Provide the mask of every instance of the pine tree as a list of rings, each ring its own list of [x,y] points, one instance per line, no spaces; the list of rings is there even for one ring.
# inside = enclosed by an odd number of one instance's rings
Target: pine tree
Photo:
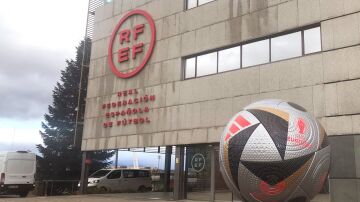
[[[61,75],[60,82],[57,82],[53,92],[53,103],[48,108],[48,113],[43,116],[45,120],[42,124],[43,131],[40,131],[44,145],[37,145],[39,152],[43,155],[43,159],[39,160],[40,166],[40,176],[45,179],[80,179],[82,157],[80,146],[80,142],[83,129],[83,125],[85,106],[85,100],[87,87],[88,71],[88,67],[90,59],[90,53],[91,39],[86,39],[85,41],[81,41],[79,46],[76,49],[76,60],[66,60],[67,65],[65,69],[61,71]],[[89,154],[92,161],[90,168],[90,172],[106,167],[111,163],[108,160],[114,153],[110,151],[96,151]],[[81,74],[81,69],[83,56],[84,44],[86,43],[86,47],[82,74],[81,85],[79,85]],[[76,143],[74,146],[75,130],[77,126],[76,133]],[[79,99],[79,87],[81,86],[80,95]],[[78,109],[78,119],[76,122],[77,116]]]

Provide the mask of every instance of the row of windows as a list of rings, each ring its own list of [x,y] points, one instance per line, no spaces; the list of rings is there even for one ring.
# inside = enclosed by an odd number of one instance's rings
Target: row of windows
[[[185,71],[184,75],[186,79],[198,77],[252,66],[282,60],[296,57],[321,51],[321,31],[319,27],[308,29],[270,38],[225,49],[185,59]]]
[[[207,3],[215,0],[186,0],[186,7],[187,9],[191,9]]]
[[[120,178],[123,173],[124,177],[125,178],[129,178],[144,177],[148,177],[150,176],[150,172],[149,171],[139,170],[114,170],[114,171],[110,173],[107,177],[109,179],[115,179]]]

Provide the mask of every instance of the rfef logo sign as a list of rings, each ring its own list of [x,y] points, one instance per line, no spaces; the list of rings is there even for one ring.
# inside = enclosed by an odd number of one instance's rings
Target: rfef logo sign
[[[114,74],[121,78],[128,78],[132,77],[141,71],[149,60],[154,48],[155,43],[156,39],[156,33],[155,24],[150,14],[145,11],[141,10],[133,10],[124,16],[123,16],[113,31],[111,37],[108,49],[108,62],[109,66]],[[136,23],[136,17],[139,16],[145,19],[149,26],[147,27],[145,23]],[[148,36],[150,36],[150,40],[149,44],[145,44],[145,41],[142,41]],[[132,28],[121,28],[127,25],[132,25]],[[128,23],[129,19],[134,19],[132,22]],[[142,53],[145,51],[145,54]]]

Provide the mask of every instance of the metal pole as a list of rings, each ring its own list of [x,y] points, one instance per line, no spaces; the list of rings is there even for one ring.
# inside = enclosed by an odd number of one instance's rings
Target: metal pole
[[[88,156],[87,152],[85,151],[83,151],[82,154],[82,166],[81,170],[80,187],[80,194],[86,194],[86,192],[88,181],[88,165],[86,161],[86,160]]]
[[[50,196],[54,195],[53,194],[53,186],[54,182],[52,180],[51,185]]]
[[[165,158],[164,181],[164,190],[165,192],[169,192],[170,190],[170,182],[171,166],[171,160],[172,150],[172,146],[166,146]]]
[[[174,200],[180,200],[184,199],[184,146],[179,145],[181,146],[176,146],[175,166],[174,187]]]
[[[116,157],[115,162],[115,168],[118,168],[118,149],[116,149],[116,155],[115,159]]]
[[[48,196],[47,190],[48,188],[48,181],[45,181],[45,196]]]

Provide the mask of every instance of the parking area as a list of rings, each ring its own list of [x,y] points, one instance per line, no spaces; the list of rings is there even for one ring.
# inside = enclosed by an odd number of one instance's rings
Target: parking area
[[[105,194],[83,195],[59,196],[45,197],[39,197],[31,196],[24,198],[20,198],[16,196],[0,196],[0,201],[3,202],[124,202],[129,201],[146,202],[150,201],[159,202],[171,201],[171,193],[151,192],[147,193],[131,193],[109,194]],[[329,195],[319,195],[310,202],[330,202]],[[191,200],[182,200],[184,201],[195,202],[197,201]]]

